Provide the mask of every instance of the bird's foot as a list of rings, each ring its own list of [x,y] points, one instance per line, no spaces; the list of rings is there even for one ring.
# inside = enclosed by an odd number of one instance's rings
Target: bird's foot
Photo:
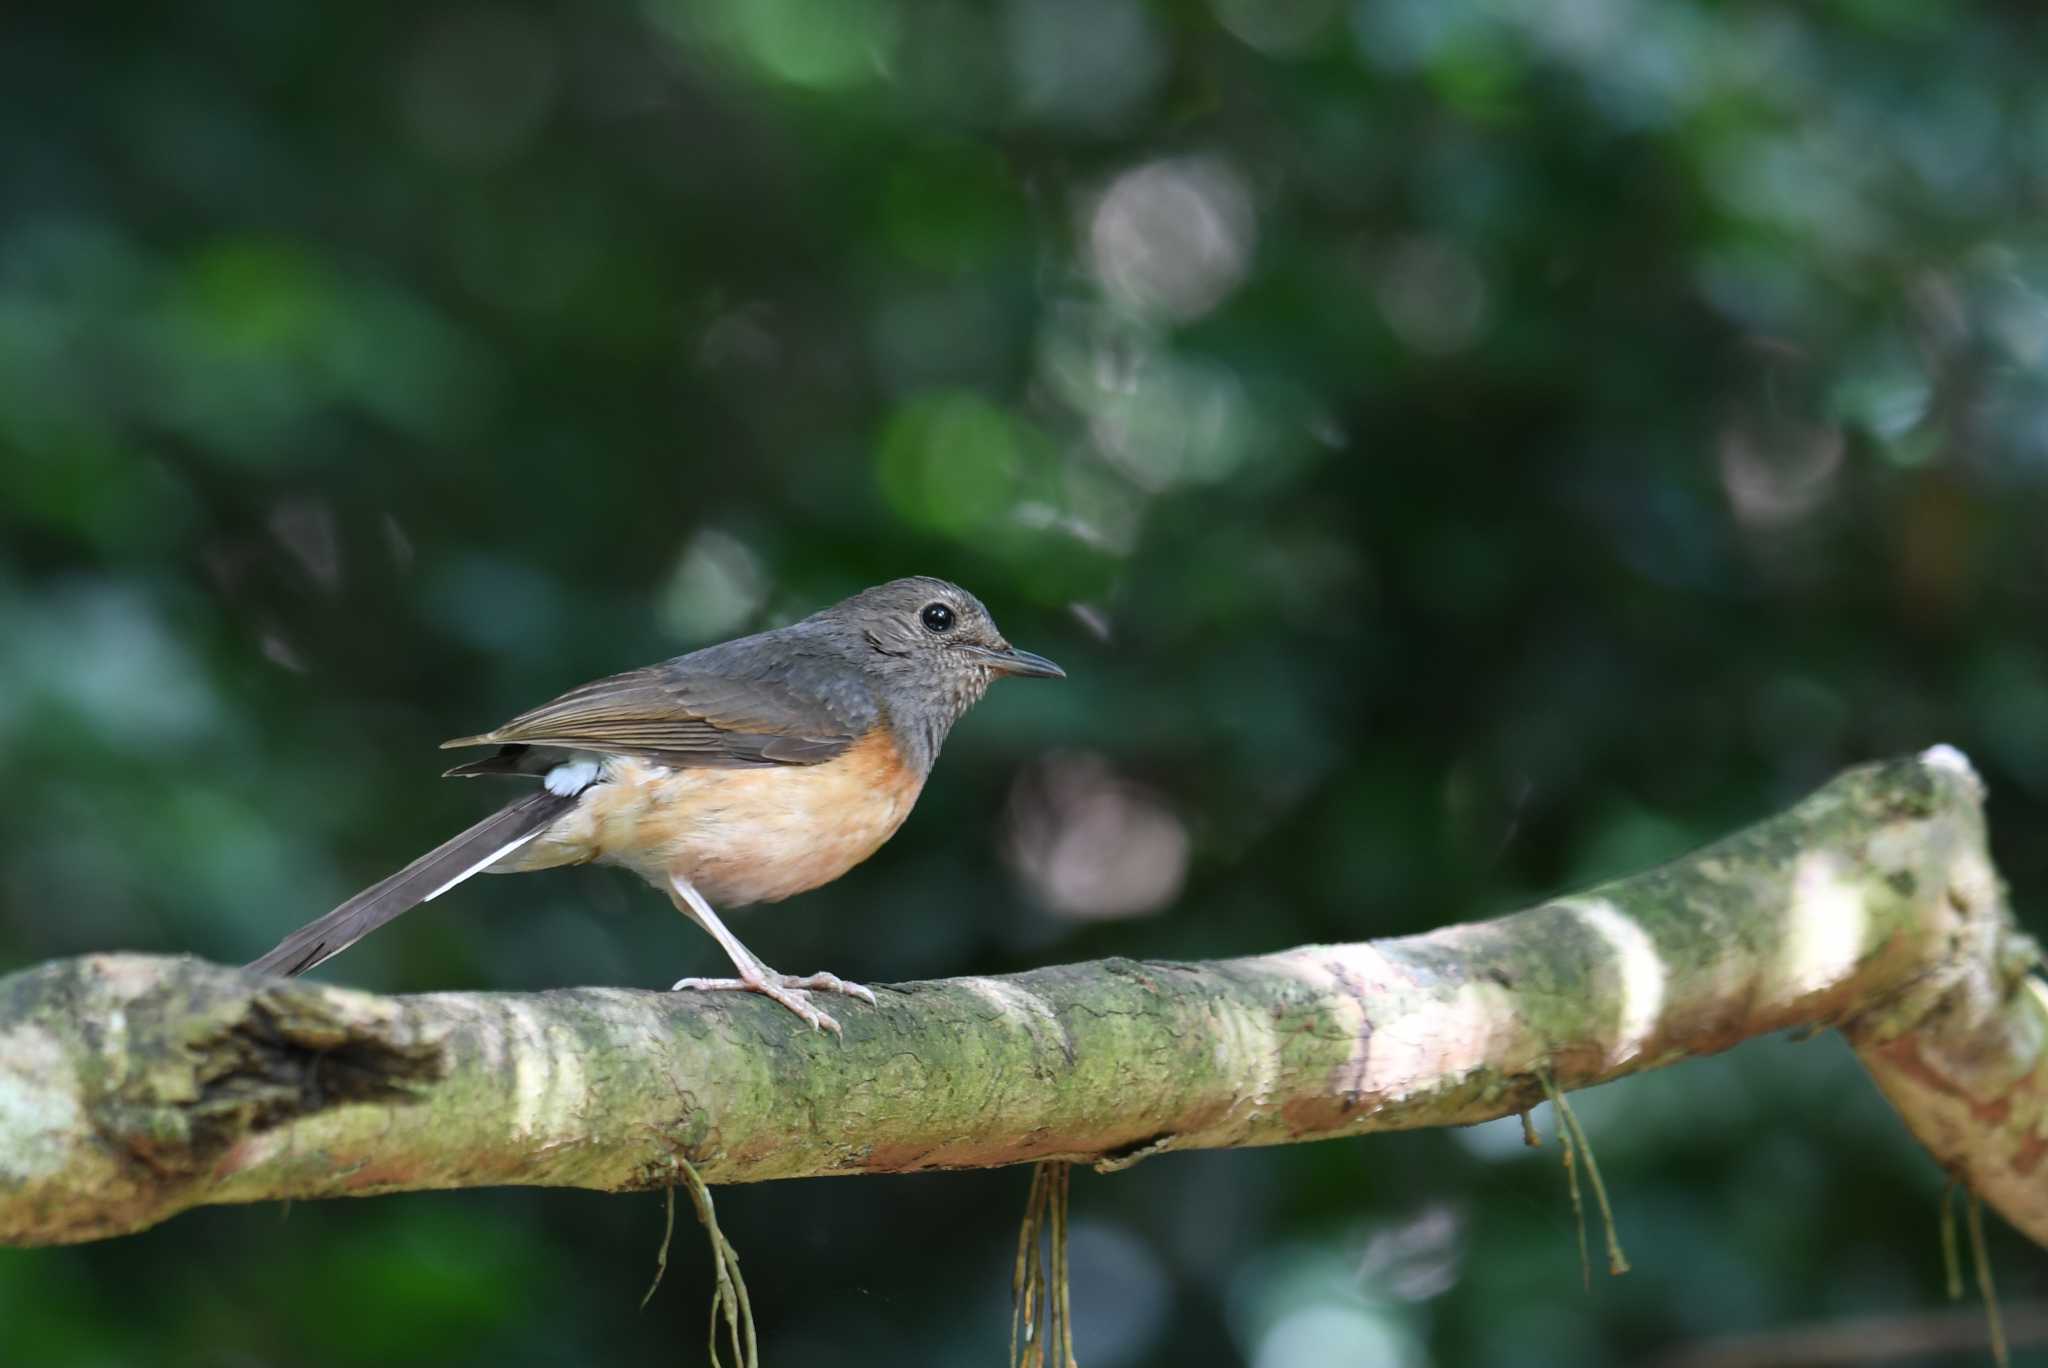
[[[791,1011],[815,1030],[829,1030],[837,1034],[842,1032],[841,1026],[831,1015],[812,1005],[808,995],[810,991],[832,992],[858,998],[872,1005],[877,1001],[873,992],[861,984],[846,982],[834,974],[823,972],[805,976],[785,975],[768,971],[761,974],[730,978],[688,977],[675,982],[670,991],[716,990],[754,992],[767,997]]]
[[[877,999],[873,991],[863,985],[847,981],[830,972],[819,972],[806,976],[779,975],[781,985],[786,988],[835,993],[859,999],[870,1005],[876,1005]]]

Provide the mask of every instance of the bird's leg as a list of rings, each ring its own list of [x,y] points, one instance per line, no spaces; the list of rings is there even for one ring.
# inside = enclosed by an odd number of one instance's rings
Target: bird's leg
[[[738,973],[738,978],[683,978],[672,985],[671,991],[694,990],[743,990],[762,994],[789,1009],[815,1029],[842,1030],[837,1020],[811,1004],[805,990],[842,993],[875,1004],[876,998],[870,989],[826,972],[799,977],[777,973],[753,954],[723,923],[697,889],[680,874],[670,874],[670,893],[678,909],[708,932],[727,953]]]

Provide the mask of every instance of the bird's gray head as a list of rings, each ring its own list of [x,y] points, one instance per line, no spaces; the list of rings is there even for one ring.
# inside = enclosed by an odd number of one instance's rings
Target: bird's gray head
[[[878,685],[898,727],[910,730],[928,747],[927,764],[953,723],[982,696],[995,678],[1005,675],[1062,679],[1065,673],[1049,659],[1010,646],[984,605],[972,594],[948,581],[922,576],[895,580],[864,591],[818,613],[812,621],[828,621],[861,658],[864,674]]]

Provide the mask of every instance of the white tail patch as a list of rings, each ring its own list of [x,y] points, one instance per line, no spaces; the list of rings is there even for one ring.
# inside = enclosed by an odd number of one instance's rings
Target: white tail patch
[[[548,792],[563,797],[574,796],[598,780],[602,769],[601,761],[594,759],[580,759],[562,763],[549,770],[542,781]]]
[[[433,900],[450,889],[487,868],[501,858],[535,839],[548,829],[544,826],[516,839],[490,853],[469,867],[445,881],[419,901],[426,902]]]

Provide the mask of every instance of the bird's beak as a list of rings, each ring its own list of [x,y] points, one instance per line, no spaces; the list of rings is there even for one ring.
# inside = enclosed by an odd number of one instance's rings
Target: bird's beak
[[[1014,676],[1059,679],[1065,678],[1065,671],[1055,663],[1040,655],[1010,647],[999,649],[977,649],[976,654],[997,673]]]

